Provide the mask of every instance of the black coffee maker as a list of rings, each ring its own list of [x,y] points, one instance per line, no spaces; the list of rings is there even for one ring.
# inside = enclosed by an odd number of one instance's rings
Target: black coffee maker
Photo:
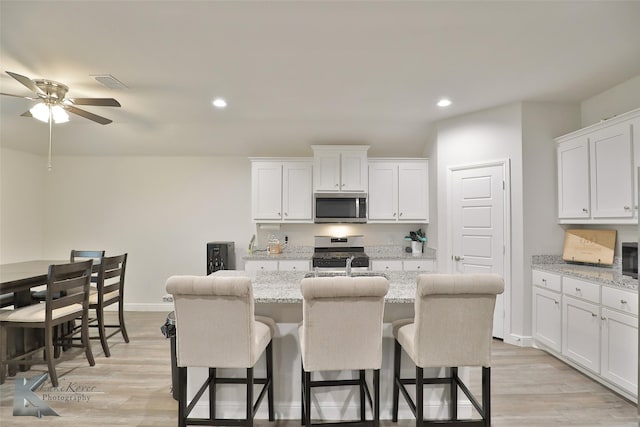
[[[207,245],[207,275],[219,270],[235,270],[235,255],[234,242],[209,242]]]

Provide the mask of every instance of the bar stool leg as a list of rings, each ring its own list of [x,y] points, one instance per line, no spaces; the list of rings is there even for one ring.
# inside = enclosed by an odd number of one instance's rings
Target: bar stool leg
[[[423,369],[416,366],[416,427],[422,427],[424,422],[423,407],[423,393],[424,389],[423,378]]]
[[[373,410],[374,414],[373,427],[379,427],[380,421],[380,370],[376,369],[373,373],[374,393],[374,406]]]
[[[267,380],[269,383],[268,390],[267,390],[269,421],[275,421],[274,400],[274,394],[273,371],[273,355],[272,342],[271,340],[266,349],[266,360],[267,364],[266,368],[267,374]]]
[[[365,391],[365,383],[366,379],[364,370],[359,370],[359,380],[360,402],[360,417],[362,422],[366,421],[365,420],[366,414]]]
[[[394,340],[395,343],[394,348],[394,368],[393,381],[392,422],[398,422],[399,400],[399,386],[397,382],[400,378],[401,360],[401,347],[397,340]]]
[[[247,422],[246,427],[253,427],[253,368],[247,368],[247,376],[246,409],[246,416]]]

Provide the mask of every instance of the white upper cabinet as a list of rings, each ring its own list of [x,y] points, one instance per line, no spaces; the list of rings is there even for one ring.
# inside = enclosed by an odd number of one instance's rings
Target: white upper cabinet
[[[589,154],[588,141],[586,137],[580,137],[561,143],[558,147],[558,174],[559,218],[589,218],[590,203],[589,196]]]
[[[314,157],[314,191],[319,192],[366,192],[368,187],[367,160],[367,151],[370,146],[351,146],[313,145]]]
[[[428,222],[428,159],[399,160],[387,159],[369,159],[369,191],[368,195],[369,221],[392,222],[397,221]]]
[[[284,160],[272,159],[251,159],[252,163],[252,220],[260,222],[278,222],[282,221],[313,222],[312,211],[312,161],[308,159],[295,160],[291,159]]]
[[[558,158],[558,217],[560,223],[631,224],[637,223],[637,194],[638,190],[637,169],[640,164],[640,121],[640,108],[556,139]]]
[[[621,123],[591,134],[589,138],[590,152],[592,206],[591,217],[596,218],[632,218],[634,214],[633,203],[633,150],[631,136],[631,123]]]
[[[282,162],[260,161],[252,161],[252,218],[255,220],[276,220],[278,221],[282,219]]]

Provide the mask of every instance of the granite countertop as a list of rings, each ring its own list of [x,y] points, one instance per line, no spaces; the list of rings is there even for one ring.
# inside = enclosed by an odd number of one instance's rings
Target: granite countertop
[[[418,260],[423,259],[436,259],[436,249],[425,247],[421,256],[414,256],[410,253],[405,252],[404,246],[394,245],[384,245],[380,246],[365,246],[365,253],[373,260],[377,259],[394,260],[414,259]],[[304,246],[286,246],[281,254],[270,254],[265,250],[261,250],[255,251],[251,254],[242,257],[246,261],[257,260],[311,260],[314,251],[314,247]]]
[[[300,291],[300,282],[308,272],[288,271],[259,271],[253,272],[234,270],[221,270],[212,274],[219,276],[249,276],[252,280],[253,284],[254,302],[259,303],[278,303],[293,304],[302,302],[302,295]],[[385,299],[385,303],[408,303],[413,304],[415,299],[417,272],[387,272],[381,273],[388,277],[390,282],[390,287]]]
[[[620,265],[617,261],[613,266],[595,266],[565,263],[560,256],[534,256],[532,259],[532,268],[547,271],[581,279],[589,280],[599,284],[613,287],[624,288],[638,292],[638,280],[622,274]]]

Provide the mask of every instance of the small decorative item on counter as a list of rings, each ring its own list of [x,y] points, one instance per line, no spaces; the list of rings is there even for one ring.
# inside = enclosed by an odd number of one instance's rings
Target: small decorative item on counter
[[[268,250],[269,254],[281,254],[282,252],[282,246],[278,238],[273,237],[269,240],[268,245]]]
[[[416,230],[418,231],[411,231],[409,236],[405,236],[405,240],[411,241],[411,251],[414,256],[422,256],[423,243],[427,241],[426,237],[421,229]]]

